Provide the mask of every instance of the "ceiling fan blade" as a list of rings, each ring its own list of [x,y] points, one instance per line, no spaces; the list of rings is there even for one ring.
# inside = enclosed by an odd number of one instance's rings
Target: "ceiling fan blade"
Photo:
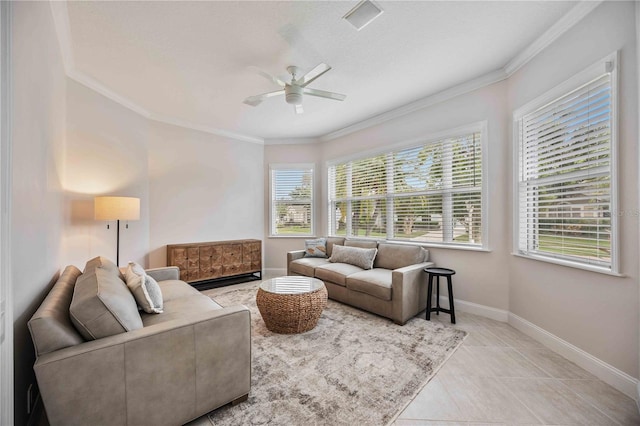
[[[296,84],[304,87],[306,86],[319,77],[330,70],[332,69],[328,64],[321,63],[314,68],[299,79],[296,79]]]
[[[296,114],[300,114],[304,113],[304,111],[302,105],[295,105],[295,110]]]
[[[272,97],[285,94],[284,90],[277,90],[279,91],[270,92],[258,95],[248,97],[242,102],[244,103],[251,106],[255,106],[259,105],[262,101],[271,97]]]
[[[339,101],[344,101],[342,100],[346,99],[346,95],[331,92],[320,90],[315,89],[305,88],[303,92],[306,94],[319,97],[331,99]]]
[[[272,82],[282,87],[285,87],[286,83],[277,77],[274,76],[265,71],[264,71],[257,67],[253,66],[249,67],[260,75]]]

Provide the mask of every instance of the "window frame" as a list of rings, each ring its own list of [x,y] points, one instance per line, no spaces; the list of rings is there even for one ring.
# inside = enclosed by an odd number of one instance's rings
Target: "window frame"
[[[619,61],[619,51],[615,51],[530,101],[513,112],[513,142],[512,146],[513,180],[513,212],[512,255],[519,257],[600,273],[617,276],[622,276],[620,271],[619,234],[619,197],[618,193],[619,181],[618,144]],[[520,162],[521,142],[520,123],[525,116],[558,100],[608,72],[610,76],[611,107],[610,120],[610,155],[609,159],[610,167],[610,216],[611,226],[610,241],[611,255],[610,268],[606,267],[544,254],[527,252],[520,250]]]
[[[269,238],[309,238],[315,236],[316,211],[315,190],[316,192],[315,181],[315,163],[275,163],[269,165]],[[286,234],[284,235],[275,233],[276,227],[274,211],[275,208],[274,201],[273,173],[276,171],[292,171],[297,170],[310,171],[311,181],[310,212],[311,212],[310,225],[310,229],[309,233],[304,233]]]
[[[397,244],[420,245],[420,246],[473,251],[490,251],[490,241],[488,229],[490,209],[488,203],[489,194],[488,177],[489,164],[488,155],[488,122],[485,120],[442,131],[429,134],[424,136],[347,156],[329,160],[325,163],[327,192],[327,227],[329,236],[340,236],[350,238],[367,239],[381,241],[390,241]],[[482,182],[480,186],[481,214],[481,244],[474,244],[453,242],[414,241],[406,239],[389,238],[388,228],[394,224],[387,222],[387,230],[385,237],[374,237],[352,236],[348,233],[352,227],[348,226],[346,235],[335,235],[331,195],[331,185],[329,173],[329,169],[333,166],[352,161],[356,161],[418,147],[440,142],[445,139],[455,138],[468,135],[474,133],[480,133],[481,161],[481,172]],[[386,200],[390,199],[387,195]]]

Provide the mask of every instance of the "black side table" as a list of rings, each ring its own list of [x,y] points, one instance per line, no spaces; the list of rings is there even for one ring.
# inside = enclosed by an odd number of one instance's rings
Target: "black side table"
[[[435,311],[438,316],[440,312],[449,313],[451,317],[451,322],[455,325],[455,313],[453,297],[452,282],[451,276],[455,274],[454,270],[446,268],[428,267],[423,269],[428,275],[428,294],[426,312],[426,320],[430,320],[430,313]],[[441,276],[446,277],[448,283],[449,309],[445,309],[440,307],[439,291],[440,279]],[[436,293],[437,291],[436,307],[432,309],[433,281],[434,276],[437,281]]]

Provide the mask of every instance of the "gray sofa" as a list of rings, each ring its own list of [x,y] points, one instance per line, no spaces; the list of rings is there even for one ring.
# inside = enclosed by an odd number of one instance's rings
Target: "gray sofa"
[[[118,268],[102,257],[89,261],[83,274],[74,266],[67,267],[28,323],[37,355],[34,369],[50,425],[118,425],[183,424],[230,402],[245,401],[250,390],[251,370],[250,314],[245,306],[222,307],[179,279],[179,272],[177,267],[160,268],[146,271],[160,284],[164,301],[164,312],[159,314],[139,313],[134,300],[127,298],[128,289]],[[70,318],[70,306],[80,298],[73,293],[77,283],[83,289],[98,288],[98,296],[82,306],[85,311],[71,311],[75,318]],[[79,315],[95,315],[88,326],[92,334],[112,334],[87,341],[74,325]],[[103,301],[109,308],[98,306]],[[133,324],[134,330],[126,331]]]
[[[326,246],[327,258],[305,257],[305,250],[287,252],[287,275],[300,275],[318,278],[324,282],[327,289],[329,298],[357,307],[393,320],[397,324],[403,325],[411,318],[426,308],[427,292],[424,267],[433,266],[433,262],[428,262],[429,252],[420,246],[395,244],[364,240],[348,239],[337,237],[328,237]],[[364,248],[378,248],[372,269],[366,270],[354,265],[345,263],[332,263],[330,259],[334,245],[341,245]]]

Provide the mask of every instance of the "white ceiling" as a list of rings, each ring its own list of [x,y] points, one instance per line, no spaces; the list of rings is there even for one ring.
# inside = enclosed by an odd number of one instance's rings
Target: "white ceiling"
[[[263,139],[313,138],[322,136],[502,68],[533,43],[578,2],[527,1],[473,2],[377,1],[385,13],[359,33],[341,17],[357,3],[353,1],[127,2],[68,2],[68,39],[74,74],[83,76],[142,109],[171,121]],[[271,98],[255,108],[241,103],[245,97],[279,89],[249,68],[255,66],[282,77],[286,75],[286,65],[296,65],[307,71],[322,61],[334,68],[313,83],[309,87],[347,94],[347,100],[340,102],[307,96],[304,100],[305,115],[297,115],[282,97]]]

